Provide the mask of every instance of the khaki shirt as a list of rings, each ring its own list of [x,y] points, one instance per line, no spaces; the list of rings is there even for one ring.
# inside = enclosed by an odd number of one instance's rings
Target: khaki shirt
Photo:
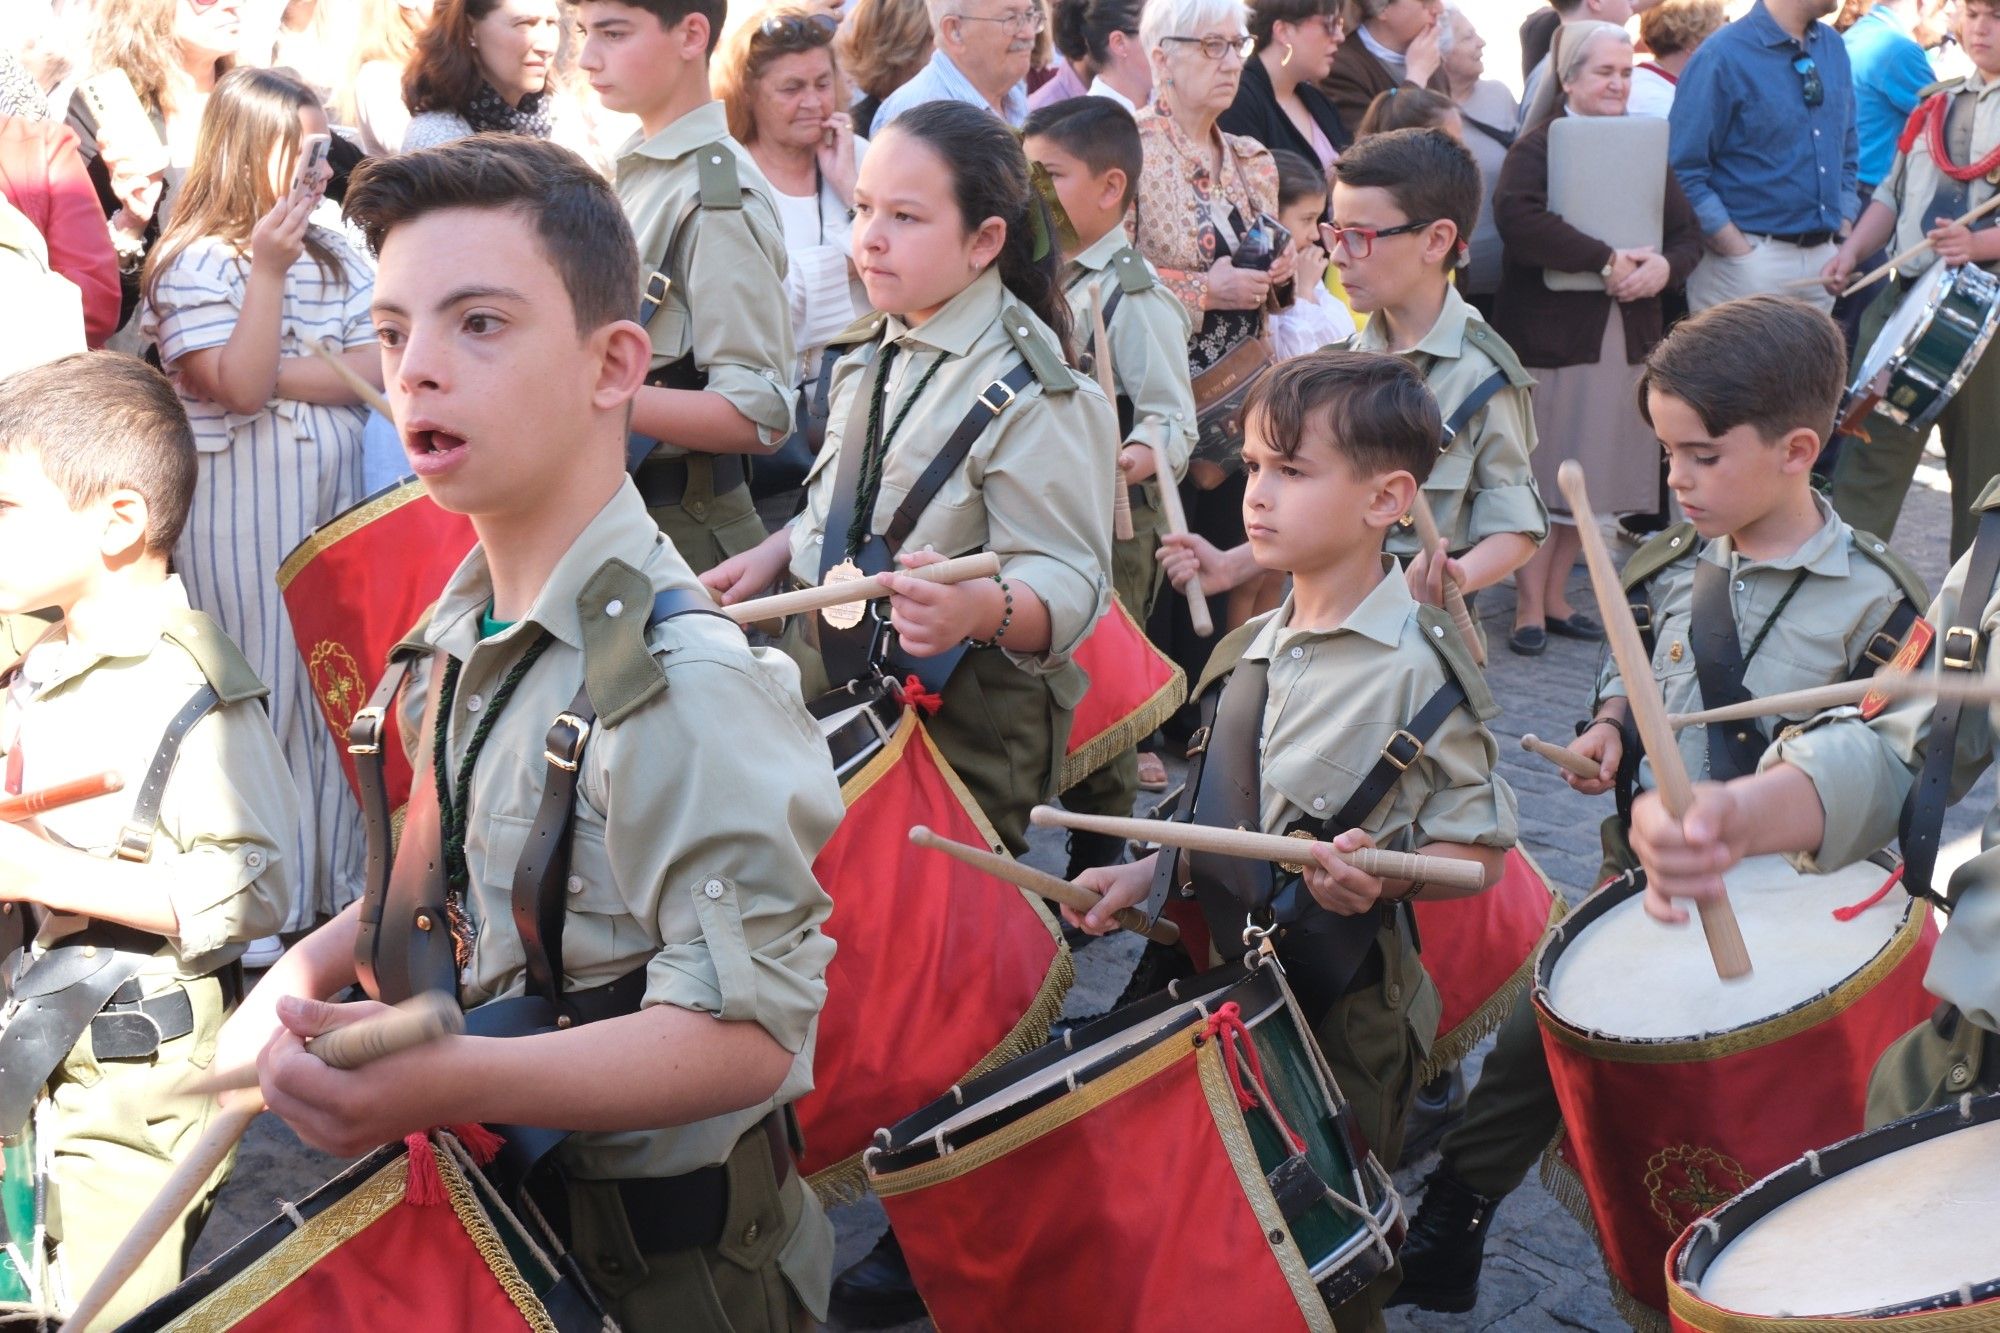
[[[793,430],[796,359],[784,280],[788,268],[783,233],[767,181],[746,151],[729,136],[722,103],[713,100],[679,118],[650,140],[635,135],[618,153],[616,189],[637,241],[642,283],[658,268],[669,281],[665,298],[648,326],[655,369],[690,353],[708,377],[706,389],[721,396],[758,427],[760,441],[773,448]],[[697,149],[717,143],[734,154],[741,193],[740,207],[692,208],[701,194]],[[671,256],[663,256],[671,230],[686,215]],[[664,444],[655,456],[683,456],[687,450]]]
[[[1111,550],[1112,475],[1104,463],[1116,441],[1116,413],[1093,382],[1061,372],[1073,387],[1056,390],[1033,378],[982,434],[924,511],[903,545],[906,551],[931,549],[950,557],[988,549],[999,556],[1005,578],[1029,585],[1048,607],[1052,648],[1037,658],[1010,657],[1033,674],[1063,665],[1106,606]],[[1051,330],[1006,293],[996,269],[990,268],[916,329],[893,316],[881,317],[875,338],[835,367],[825,443],[807,480],[807,506],[791,527],[792,575],[810,585],[820,580],[821,547],[842,451],[864,446],[868,408],[861,391],[882,341],[900,344],[882,414],[885,433],[915,386],[940,356],[946,358],[890,444],[871,525],[879,534],[987,385],[1011,372],[1023,358],[1001,317],[1004,307],[1025,339],[1041,339],[1052,356],[1060,344]],[[844,547],[845,532],[830,538]]]
[[[1729,536],[1701,543],[1697,560],[1731,570],[1730,598],[1739,645],[1747,657],[1743,684],[1757,697],[1844,681],[1905,595],[1890,572],[1854,548],[1863,537],[1841,519],[1824,499],[1814,497],[1824,522],[1818,531],[1790,555],[1766,562],[1740,556]],[[1692,713],[1704,708],[1690,635],[1695,561],[1681,558],[1655,574],[1651,584],[1655,646],[1652,667],[1669,713]],[[1687,727],[1678,732],[1679,749],[1692,781],[1709,778],[1709,745],[1706,727]],[[1607,653],[1594,704],[1627,694],[1614,660]],[[1784,727],[1785,719],[1765,719],[1755,723],[1769,736]],[[1786,595],[1802,569],[1807,575],[1787,602]],[[1751,646],[1762,634],[1762,642],[1751,656]]]
[[[1900,253],[1924,240],[1928,231],[1937,224],[1929,209],[1940,187],[1952,183],[1931,158],[1928,130],[1906,151],[1898,151],[1887,178],[1872,197],[1897,213],[1892,252]],[[1989,81],[1976,70],[1946,90],[1951,99],[1946,124],[1948,149],[1951,121],[1961,114],[1966,99],[1973,101],[1971,149],[1962,166],[1970,164],[2000,146],[2000,81]],[[1966,184],[1966,201],[1960,213],[1984,203],[1996,190],[1989,177],[1979,177]],[[1905,280],[1915,278],[1936,263],[1936,254],[1928,249],[1898,267],[1898,275]],[[1977,225],[1990,225],[1990,218]]]
[[[1824,812],[1825,831],[1820,849],[1790,858],[1803,872],[1818,873],[1851,864],[1897,838],[1900,812],[1924,759],[1935,700],[1919,697],[1893,703],[1871,723],[1863,721],[1857,708],[1831,710],[1770,747],[1760,768],[1789,762],[1812,778]],[[1925,979],[1926,988],[1990,1032],[2000,1031],[2000,807],[1985,821],[1980,852],[1951,874],[1948,892],[1956,904],[1934,953]],[[1959,619],[1970,552],[1955,563],[1927,617],[1939,634],[1932,671],[1949,625],[1976,624],[1987,654],[1984,670],[1991,676],[2000,662],[1990,646],[2000,627],[2000,592],[1986,588],[1976,621]],[[1995,760],[1994,710],[1968,702],[1961,715],[1950,783],[1952,801],[1959,801]],[[1981,497],[1983,509],[1997,502],[1993,489]]]
[[[242,955],[244,944],[281,929],[303,887],[283,851],[298,820],[296,790],[262,702],[249,699],[213,709],[184,737],[164,792],[149,860],[134,869],[175,909],[179,931],[139,975],[148,983],[193,979],[214,971]],[[189,608],[181,580],[171,577],[102,638],[88,642],[51,638],[32,648],[8,694],[5,720],[0,722],[0,752],[20,751],[23,792],[111,769],[126,777],[124,790],[44,813],[39,822],[50,838],[101,857],[111,857],[168,725],[206,680],[193,656],[161,633],[166,615]],[[51,915],[40,937],[44,947],[84,926],[81,916]]]
[[[1107,307],[1122,285],[1113,261],[1142,265],[1153,285],[1141,291],[1125,292],[1106,319],[1112,369],[1118,391],[1132,403],[1133,422],[1125,440],[1150,446],[1176,479],[1183,478],[1197,433],[1187,351],[1191,325],[1184,306],[1161,284],[1149,261],[1129,246],[1122,228],[1115,228],[1069,261],[1063,279],[1080,348],[1093,337],[1092,296]]]
[[[821,733],[799,701],[798,671],[782,654],[748,647],[739,629],[717,617],[695,614],[661,623],[646,638],[665,687],[613,726],[600,721],[590,737],[578,783],[562,962],[570,989],[592,988],[646,965],[645,1006],[667,1004],[759,1025],[797,1058],[773,1102],[672,1130],[574,1135],[563,1148],[569,1168],[588,1179],[665,1176],[723,1162],[736,1139],[774,1105],[794,1101],[810,1088],[813,1039],[834,942],[821,931],[832,904],[813,876],[812,861],[842,818],[843,804]],[[480,620],[493,595],[483,550],[475,547],[442,594],[423,638],[462,663],[449,722],[449,759],[456,774],[482,711],[540,627],[555,637],[496,720],[473,773],[467,852],[474,948],[460,985],[466,1007],[525,993],[525,957],[510,912],[511,881],[545,784],[545,733],[584,681],[585,640],[618,616],[645,617],[647,604],[579,606],[585,584],[610,560],[624,561],[658,589],[699,587],[630,484],[622,486],[561,559],[524,620],[483,641]],[[422,695],[413,678],[403,696]]]
[[[1242,660],[1268,662],[1268,693],[1262,729],[1262,820],[1265,831],[1280,834],[1301,818],[1323,819],[1337,813],[1373,768],[1382,750],[1446,682],[1446,667],[1425,638],[1416,603],[1394,559],[1384,558],[1385,575],[1337,630],[1291,630],[1292,597],[1264,617]],[[1361,826],[1382,846],[1407,850],[1437,841],[1511,848],[1518,837],[1518,813],[1514,793],[1494,771],[1498,749],[1480,719],[1498,711],[1472,668],[1467,703],[1453,710],[1424,745],[1423,752]]]
[[[1422,490],[1452,554],[1461,553],[1493,534],[1519,532],[1541,542],[1548,532],[1548,518],[1528,461],[1537,439],[1527,384],[1515,383],[1502,388],[1470,420],[1435,461]],[[1447,423],[1459,405],[1502,366],[1478,344],[1505,346],[1454,287],[1447,287],[1444,307],[1428,335],[1402,355],[1422,372]],[[1387,321],[1375,317],[1341,345],[1360,351],[1390,352]],[[1392,528],[1385,549],[1406,559],[1419,549],[1413,525]]]

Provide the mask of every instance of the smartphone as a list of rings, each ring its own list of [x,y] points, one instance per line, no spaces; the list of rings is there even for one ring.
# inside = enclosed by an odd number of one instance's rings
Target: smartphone
[[[112,140],[121,150],[131,150],[137,154],[126,165],[139,174],[149,175],[164,171],[169,162],[168,149],[140,101],[128,77],[122,70],[111,69],[83,81],[77,86],[96,123],[99,138]]]
[[[292,193],[295,198],[320,193],[320,175],[328,160],[331,139],[328,133],[312,133],[304,136],[300,144],[298,160],[292,183]]]

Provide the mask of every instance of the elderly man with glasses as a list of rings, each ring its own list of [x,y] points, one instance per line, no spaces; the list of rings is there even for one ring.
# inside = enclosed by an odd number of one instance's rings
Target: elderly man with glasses
[[[1697,311],[1735,297],[1784,290],[1831,310],[1833,296],[1822,289],[1787,285],[1819,274],[1858,213],[1855,101],[1848,56],[1839,34],[1821,21],[1836,9],[1838,0],[1759,0],[1745,16],[1720,30],[1697,50],[1680,79],[1671,116],[1671,164],[1703,230],[1708,251],[1687,282],[1688,303]]]
[[[913,105],[940,100],[955,100],[986,108],[1018,129],[1028,113],[1026,80],[1037,36],[1047,19],[1037,0],[929,0],[935,40],[931,60],[883,102],[875,121],[877,131]]]

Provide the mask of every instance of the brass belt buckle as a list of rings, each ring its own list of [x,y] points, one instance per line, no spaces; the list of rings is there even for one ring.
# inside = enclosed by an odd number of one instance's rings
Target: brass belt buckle
[[[1981,645],[1981,635],[1976,629],[1960,626],[1952,626],[1945,629],[1941,650],[1941,659],[1944,667],[1957,670],[1970,670],[1974,668]],[[1962,653],[1954,650],[1954,635],[1963,640],[1965,646]]]
[[[591,730],[590,723],[573,713],[564,711],[552,723],[546,740],[544,757],[549,764],[565,772],[574,773],[579,769],[581,755]],[[566,726],[571,729],[571,738],[568,743],[566,754],[558,754],[555,749],[562,739],[557,735],[558,729]]]
[[[1382,749],[1382,757],[1399,772],[1404,772],[1420,758],[1424,751],[1424,742],[1406,729],[1399,728]],[[1404,744],[1408,751],[1407,757],[1400,757],[1397,748],[1399,742]]]
[[[347,729],[347,752],[354,756],[372,756],[380,753],[382,736],[385,723],[384,708],[369,706],[357,711]]]

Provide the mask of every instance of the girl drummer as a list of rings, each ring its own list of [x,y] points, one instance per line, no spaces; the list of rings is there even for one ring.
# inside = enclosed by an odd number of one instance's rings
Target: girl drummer
[[[909,569],[984,548],[1001,557],[999,577],[950,586],[893,578],[885,635],[872,645],[873,615],[851,632],[827,619],[793,627],[786,639],[801,663],[807,697],[885,672],[918,675],[943,701],[926,725],[1006,844],[1022,851],[1029,808],[1050,796],[1084,678],[1068,657],[1103,609],[1110,556],[1111,463],[1118,435],[1115,414],[1096,387],[1067,370],[1070,316],[1054,275],[1059,257],[1019,143],[998,119],[964,104],[940,101],[911,109],[879,136],[857,179],[852,257],[878,313],[845,335],[855,347],[834,372],[827,440],[809,479],[806,509],[789,527],[702,576],[729,603],[757,594],[786,573],[807,584],[898,565]],[[969,435],[969,447],[928,498],[925,470]]]

